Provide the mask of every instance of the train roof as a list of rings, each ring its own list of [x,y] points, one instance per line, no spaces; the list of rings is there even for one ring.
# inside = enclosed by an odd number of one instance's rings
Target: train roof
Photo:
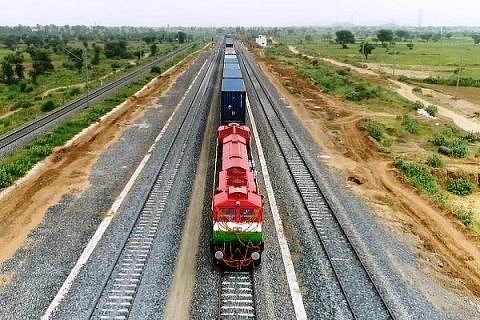
[[[224,70],[227,69],[236,69],[240,70],[240,66],[239,63],[226,63],[228,64],[224,64]]]
[[[240,69],[224,69],[223,72],[223,79],[231,78],[235,78],[237,79],[242,78],[242,74]]]
[[[245,92],[246,90],[245,85],[243,79],[235,79],[231,78],[233,79],[223,79],[222,82],[222,92],[226,91],[233,92]]]

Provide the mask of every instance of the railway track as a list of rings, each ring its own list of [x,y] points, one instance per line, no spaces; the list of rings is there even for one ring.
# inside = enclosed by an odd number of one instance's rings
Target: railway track
[[[310,170],[298,145],[295,136],[275,106],[275,100],[253,66],[254,65],[245,54],[241,51],[241,59],[245,72],[245,76],[250,84],[249,97],[256,101],[264,114],[271,132],[277,142],[305,208],[309,215],[313,227],[328,259],[330,265],[342,292],[352,317],[356,319],[395,319],[394,315],[383,298],[382,294],[362,262],[354,246],[349,239],[335,213],[322,193],[321,187]]]
[[[148,74],[153,66],[163,63],[171,59],[189,49],[193,45],[189,45],[166,55],[106,85],[60,108],[58,108],[49,113],[22,126],[0,137],[0,156],[4,156],[16,148],[20,147],[20,144],[25,144],[36,136],[43,133],[47,130],[51,129],[59,123],[69,117],[73,114],[85,108],[91,103],[95,102]]]
[[[142,283],[143,272],[148,262],[150,252],[161,221],[167,215],[166,208],[168,197],[177,177],[177,173],[187,153],[184,153],[188,144],[193,143],[191,132],[200,109],[207,106],[207,98],[215,68],[218,63],[218,49],[210,57],[207,66],[198,78],[203,80],[194,83],[194,96],[187,103],[187,109],[182,120],[181,125],[175,128],[174,137],[169,145],[168,150],[162,163],[158,165],[160,169],[153,185],[141,210],[137,215],[135,222],[130,226],[129,233],[123,243],[123,247],[119,250],[115,261],[109,268],[108,276],[105,280],[90,309],[88,319],[127,319],[134,303],[136,294]]]
[[[254,296],[255,292],[254,287],[253,270],[243,272],[235,271],[223,271],[220,277],[220,290],[218,319],[226,320],[233,319],[257,319],[256,315],[255,300]]]

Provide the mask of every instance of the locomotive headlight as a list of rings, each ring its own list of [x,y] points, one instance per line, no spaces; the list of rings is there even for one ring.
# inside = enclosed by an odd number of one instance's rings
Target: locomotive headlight
[[[256,261],[257,260],[261,259],[260,258],[260,253],[256,252],[254,252],[251,254],[251,258]]]
[[[223,258],[223,252],[219,251],[216,251],[214,255],[217,260],[222,260]]]

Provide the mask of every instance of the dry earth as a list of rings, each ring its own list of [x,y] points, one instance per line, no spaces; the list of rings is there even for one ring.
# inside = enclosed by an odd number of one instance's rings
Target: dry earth
[[[79,194],[87,188],[91,169],[103,151],[116,141],[135,119],[141,117],[145,109],[153,105],[153,99],[166,91],[189,66],[193,58],[193,54],[180,63],[175,69],[171,69],[153,80],[140,91],[120,105],[94,125],[83,131],[75,137],[65,146],[57,149],[54,153],[39,164],[25,177],[17,182],[11,187],[0,193],[0,264],[12,257],[16,251],[27,243],[27,236],[43,219],[49,207],[55,205],[64,195],[73,191]],[[0,278],[0,284],[5,281]]]
[[[256,55],[261,67],[307,128],[322,150],[323,156],[328,159],[329,165],[343,172],[346,183],[358,194],[366,199],[376,208],[375,212],[392,232],[392,236],[401,235],[400,239],[413,238],[410,244],[418,255],[425,272],[432,273],[440,279],[444,286],[472,299],[477,300],[480,296],[480,237],[462,225],[457,218],[435,206],[428,198],[410,186],[393,166],[391,158],[378,152],[378,146],[374,140],[369,138],[362,126],[361,121],[368,113],[323,93],[309,82],[302,78],[290,68],[268,61],[259,50]],[[442,117],[449,117],[458,125],[470,130],[480,131],[480,124],[446,106],[441,109]],[[378,75],[373,71],[354,67],[329,59],[323,59],[338,66],[348,67],[372,81],[377,81]],[[404,146],[405,150],[412,154],[417,154],[425,151],[418,144]],[[478,173],[478,162],[470,159],[461,164],[466,168]],[[395,82],[399,94],[410,95],[413,87],[407,87],[401,83]],[[480,205],[480,199],[470,199],[477,212]],[[419,100],[418,96],[413,96],[414,101]],[[451,99],[446,104],[456,102]],[[293,52],[298,53],[294,48],[290,48]],[[480,111],[480,106],[475,107]]]

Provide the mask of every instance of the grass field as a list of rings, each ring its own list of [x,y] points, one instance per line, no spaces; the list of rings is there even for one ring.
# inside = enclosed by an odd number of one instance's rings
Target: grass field
[[[35,84],[28,79],[28,72],[31,68],[32,62],[29,53],[23,53],[26,79],[10,85],[0,83],[0,135],[5,133],[24,123],[33,119],[42,114],[42,105],[48,100],[52,101],[56,108],[85,93],[86,76],[84,70],[74,70],[63,67],[64,63],[70,61],[65,53],[52,53],[50,56],[56,71],[39,76]],[[130,41],[128,47],[130,52],[136,52],[142,49],[145,54],[141,57],[132,57],[128,59],[107,59],[102,53],[99,65],[88,64],[88,86],[90,90],[97,88],[131,70],[136,65],[145,64],[155,58],[148,55],[150,49],[141,41]],[[157,57],[175,49],[175,44],[169,43],[156,44],[158,48]],[[0,58],[12,52],[2,47],[0,51]],[[75,47],[84,45],[79,41],[69,43],[68,46]],[[89,43],[89,58],[93,57],[93,51]]]
[[[467,36],[459,38],[443,39],[437,42],[429,41],[430,42],[413,41],[414,46],[412,50],[408,49],[407,42],[399,42],[389,46],[388,51],[379,45],[373,51],[371,55],[366,59],[359,53],[360,43],[348,45],[348,49],[344,49],[338,44],[320,40],[307,41],[296,38],[289,38],[279,39],[283,43],[288,43],[297,47],[300,51],[313,56],[322,56],[334,58],[341,61],[356,64],[364,62],[384,64],[393,64],[400,68],[415,70],[421,70],[440,71],[443,77],[449,77],[454,76],[454,71],[459,67],[463,68],[461,75],[464,77],[480,78],[480,46],[473,44],[473,40]]]

